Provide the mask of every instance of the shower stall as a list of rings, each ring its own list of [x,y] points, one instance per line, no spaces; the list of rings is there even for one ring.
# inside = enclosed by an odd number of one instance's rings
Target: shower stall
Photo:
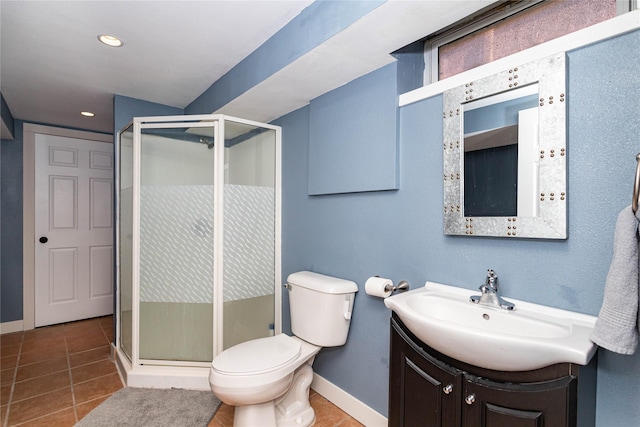
[[[115,359],[128,386],[166,388],[171,387],[208,389],[208,369],[213,358],[224,349],[241,342],[280,333],[280,295],[281,291],[280,252],[280,154],[281,132],[279,127],[222,115],[209,115],[136,118],[118,134],[116,172],[117,200],[116,267],[117,286]]]

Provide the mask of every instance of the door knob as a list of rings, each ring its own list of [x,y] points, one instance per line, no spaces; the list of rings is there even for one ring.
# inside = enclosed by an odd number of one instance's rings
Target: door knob
[[[443,392],[448,395],[449,394],[453,391],[453,386],[452,384],[448,384],[443,388]]]
[[[475,394],[471,394],[467,396],[466,395],[465,401],[468,405],[472,405],[475,401],[476,399]]]
[[[43,244],[48,242],[48,238],[45,236],[43,236],[39,238],[39,242]]]

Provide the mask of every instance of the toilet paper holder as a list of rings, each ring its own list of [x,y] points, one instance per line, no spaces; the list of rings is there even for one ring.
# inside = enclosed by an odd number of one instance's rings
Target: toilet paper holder
[[[395,286],[391,284],[385,286],[385,290],[386,292],[391,291],[391,293],[408,291],[410,288],[410,286],[408,282],[404,280],[402,280],[396,285]]]

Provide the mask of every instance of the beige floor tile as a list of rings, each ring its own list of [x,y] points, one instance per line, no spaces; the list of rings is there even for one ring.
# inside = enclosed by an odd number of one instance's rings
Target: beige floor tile
[[[113,327],[108,327],[110,328],[104,328],[104,334],[109,342],[113,342],[115,339],[115,335]]]
[[[55,325],[29,330],[24,332],[24,336],[23,341],[25,342],[38,341],[44,339],[56,338],[58,339],[63,336],[63,325]]]
[[[86,337],[93,336],[97,336],[104,335],[102,328],[100,324],[97,320],[93,319],[88,321],[75,322],[70,324],[65,325],[64,332],[65,337],[70,338]]]
[[[107,316],[61,325],[56,325],[25,332],[21,339],[18,334],[3,343],[0,397],[0,424],[9,410],[9,426],[24,427],[33,426],[70,427],[113,394],[124,386],[110,357],[110,342],[113,336],[113,316]],[[359,423],[311,389],[310,400],[316,412],[316,427],[363,427]],[[232,427],[235,408],[223,403],[210,423],[208,427]],[[14,388],[11,404],[7,405],[12,387]],[[17,353],[21,351],[13,360],[7,353]],[[12,382],[17,371],[18,381]]]
[[[110,323],[101,323],[101,327],[102,327],[104,333],[108,336],[109,336],[113,333],[114,329],[114,325],[113,325]]]
[[[81,419],[98,406],[110,397],[110,395],[106,395],[108,396],[103,396],[98,398],[76,406],[76,412],[79,421]]]
[[[22,341],[25,332],[15,332],[13,333],[4,334],[0,335],[0,351],[4,353],[5,347],[10,346],[19,345]]]
[[[68,370],[68,365],[67,356],[55,357],[44,361],[18,367],[16,378],[16,382],[19,382],[50,374],[57,372]]]
[[[213,420],[217,421],[217,424],[212,424],[217,427],[221,426],[222,427],[232,427],[234,418],[235,406],[230,405],[222,403],[214,416]]]
[[[70,353],[69,360],[71,368],[77,367],[102,360],[106,359],[110,359],[111,355],[109,346],[104,346],[95,349],[89,350],[82,352],[71,354]]]
[[[15,383],[12,402],[15,402],[31,398],[35,396],[51,392],[60,389],[70,387],[69,371],[62,371],[28,380]]]
[[[222,424],[214,417],[207,426],[208,427],[227,427]]]
[[[34,329],[30,330],[24,331],[24,339],[39,339],[59,335],[63,333],[64,328],[64,324],[56,324],[42,327],[38,327]]]
[[[76,404],[82,404],[100,397],[107,396],[122,388],[123,385],[118,374],[116,373],[74,385],[74,392]]]
[[[64,339],[57,337],[50,337],[39,340],[32,340],[23,342],[21,351],[26,353],[38,351],[47,354],[55,352],[59,352],[61,350],[65,350],[66,346]]]
[[[5,346],[4,342],[2,348],[0,351],[0,356],[3,360],[5,357],[12,356],[17,356],[19,352],[21,347],[21,343],[10,344],[6,344]]]
[[[356,420],[350,417],[348,417],[336,426],[337,427],[365,427],[365,426]]]
[[[310,390],[310,402],[315,411],[316,419],[313,425],[315,427],[365,427],[354,419],[313,390]],[[233,423],[235,407],[222,403],[208,427],[232,427]]]
[[[17,365],[18,357],[18,353],[11,355],[3,355],[0,359],[0,371],[8,369],[13,369]]]
[[[50,414],[46,415],[40,418],[35,419],[19,425],[19,427],[73,427],[76,423],[76,416],[73,408],[70,408]]]
[[[316,420],[314,426],[319,427],[335,427],[350,417],[349,415],[331,403],[319,394],[315,394],[310,397],[310,403],[316,414]]]
[[[8,385],[0,386],[0,406],[3,406],[8,404],[12,386],[11,384],[6,384]],[[2,421],[2,419],[0,419],[0,424]]]
[[[76,330],[86,331],[99,325],[99,318],[91,318],[89,319],[85,319],[66,323],[63,325],[65,333]]]
[[[102,332],[98,335],[93,335],[79,336],[67,338],[67,348],[69,353],[72,354],[89,350],[97,348],[102,347],[109,344],[109,342],[106,338]]]
[[[66,387],[52,392],[40,395],[17,402],[12,402],[9,411],[9,426],[11,426],[42,417],[49,414],[68,408],[72,408],[73,404],[72,396],[70,387]]]
[[[3,386],[12,384],[14,380],[15,370],[15,368],[10,368],[8,369],[2,369],[0,372],[0,386]]]
[[[73,384],[76,384],[111,374],[118,373],[115,365],[110,359],[100,361],[74,368],[71,371]]]
[[[32,351],[26,352],[25,351],[21,352],[19,359],[19,366],[45,361],[53,358],[66,356],[67,352],[66,348],[63,346],[58,348],[53,348],[42,350],[40,349],[36,349]]]

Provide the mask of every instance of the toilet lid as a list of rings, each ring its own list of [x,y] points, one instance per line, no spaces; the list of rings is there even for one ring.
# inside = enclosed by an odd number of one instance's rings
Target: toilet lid
[[[232,347],[224,351],[213,360],[212,365],[213,369],[229,375],[245,375],[272,371],[285,364],[298,356],[300,352],[301,346],[300,342],[284,334],[281,334],[271,337],[257,339],[245,342]]]

